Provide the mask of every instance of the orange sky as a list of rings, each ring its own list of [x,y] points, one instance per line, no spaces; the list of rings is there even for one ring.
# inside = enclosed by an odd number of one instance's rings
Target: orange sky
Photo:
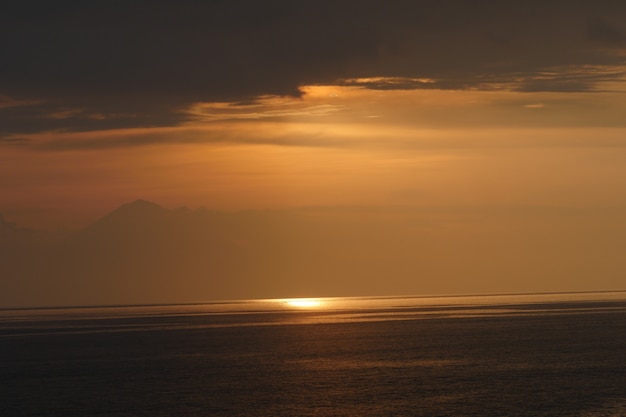
[[[310,86],[302,99],[267,97],[254,105],[238,106],[225,103],[199,103],[190,107],[197,119],[179,127],[126,129],[90,132],[33,134],[27,146],[9,148],[1,167],[5,217],[23,226],[79,229],[122,204],[141,198],[172,208],[187,206],[229,211],[270,210],[286,220],[276,224],[276,234],[288,233],[289,246],[279,256],[264,245],[281,249],[286,242],[270,237],[258,249],[269,252],[264,267],[253,274],[267,277],[244,292],[224,287],[218,298],[336,295],[417,294],[601,290],[622,288],[623,251],[626,247],[626,163],[626,132],[621,115],[626,113],[626,102],[621,93],[532,93],[422,90],[406,91],[373,91],[352,87]],[[158,286],[180,302],[191,298],[165,281]],[[303,224],[292,231],[286,209],[299,209]],[[134,302],[130,294],[144,294],[127,282],[124,302]],[[234,240],[249,243],[250,236]]]
[[[354,87],[309,86],[302,99],[269,97],[253,105],[232,105],[228,103],[197,103],[187,109],[196,119],[178,127],[119,129],[88,132],[55,132],[21,135],[29,141],[28,145],[3,148],[0,170],[4,215],[22,225],[51,228],[81,226],[121,204],[140,197],[172,207],[185,205],[227,209],[279,208],[309,206],[482,206],[487,205],[589,207],[616,207],[624,205],[624,151],[626,100],[621,92],[559,93],[533,93],[423,90],[377,91]]]
[[[296,1],[160,2],[138,1],[125,3],[40,2],[37,6],[14,4],[0,15],[0,56],[0,164],[0,284],[9,289],[0,305],[179,302],[208,299],[338,295],[380,295],[599,290],[624,289],[626,234],[626,3],[600,0],[489,2],[462,0],[419,2],[366,0],[355,2]],[[116,212],[116,208],[141,198],[167,210],[142,202]],[[182,284],[170,279],[177,270],[185,270]],[[93,223],[114,211],[116,221]],[[41,229],[54,233],[36,234],[22,228]],[[162,239],[148,239],[158,229]],[[143,237],[130,236],[136,228]]]

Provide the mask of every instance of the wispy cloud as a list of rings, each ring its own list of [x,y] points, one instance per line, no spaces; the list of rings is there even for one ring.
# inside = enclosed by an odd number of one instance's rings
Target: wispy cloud
[[[440,88],[437,80],[429,78],[394,77],[368,77],[364,78],[351,78],[339,80],[335,84],[343,86],[360,87],[375,90],[408,90],[434,88]]]
[[[523,78],[519,84],[517,90],[529,92],[538,91],[577,92],[582,91],[592,92],[611,91],[617,91],[626,92],[626,67],[622,66],[596,66],[584,65],[582,66],[556,68],[551,71],[546,71],[531,75]]]
[[[447,74],[437,78],[385,77],[350,78],[337,80],[334,84],[340,86],[356,87],[374,90],[407,90],[430,89],[453,90],[492,91],[547,92],[577,92],[626,91],[626,65],[570,65],[546,68],[540,71],[521,72],[513,71],[509,72],[503,71],[486,72],[482,74],[466,75]]]
[[[0,137],[0,144],[12,145],[16,145],[15,146],[28,144],[31,140],[27,138],[23,137]]]
[[[32,100],[26,99],[20,100],[10,97],[6,95],[0,94],[0,110],[5,109],[26,106],[30,106],[38,104],[42,101],[39,100]]]
[[[205,103],[195,103],[182,112],[191,116],[190,123],[206,122],[228,120],[247,120],[270,119],[301,117],[303,118],[324,116],[339,112],[348,108],[344,105],[323,104],[311,105],[301,100],[276,97],[271,97],[258,100],[251,104],[244,104],[220,102],[214,103],[209,102]]]
[[[7,146],[21,144],[23,148],[38,151],[97,150],[152,146],[165,144],[244,145],[272,145],[285,147],[366,148],[442,149],[482,147],[587,146],[591,143],[588,139],[557,139],[541,134],[542,141],[534,141],[530,132],[545,129],[558,129],[563,132],[572,130],[599,129],[594,143],[598,146],[623,146],[623,140],[617,140],[613,132],[626,127],[626,121],[623,116],[626,104],[621,93],[601,91],[587,92],[524,92],[507,90],[503,87],[486,91],[468,90],[453,92],[435,89],[392,89],[383,91],[366,87],[370,82],[387,83],[386,79],[357,80],[350,86],[324,85],[304,86],[302,98],[264,97],[247,103],[235,102],[198,102],[180,111],[179,122],[164,126],[136,127],[127,119],[114,120],[122,127],[111,128],[113,115],[100,115],[68,112],[65,116],[73,118],[80,129],[64,129],[57,123],[66,119],[48,118],[48,130],[5,135],[0,144]]]

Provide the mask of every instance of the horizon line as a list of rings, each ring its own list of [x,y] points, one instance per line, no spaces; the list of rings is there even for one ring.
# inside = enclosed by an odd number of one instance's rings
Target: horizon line
[[[591,294],[626,293],[626,289],[619,289],[615,290],[595,290],[563,291],[531,292],[485,293],[449,294],[407,295],[384,295],[376,296],[372,295],[336,296],[321,296],[264,298],[244,299],[221,299],[202,301],[198,301],[167,303],[112,304],[96,305],[72,305],[56,306],[52,305],[44,306],[6,307],[0,307],[0,312],[15,311],[60,310],[95,309],[145,307],[164,307],[239,304],[243,304],[253,302],[260,302],[306,298],[309,299],[349,299],[372,300],[397,299],[423,299],[446,298],[519,296],[564,295]]]

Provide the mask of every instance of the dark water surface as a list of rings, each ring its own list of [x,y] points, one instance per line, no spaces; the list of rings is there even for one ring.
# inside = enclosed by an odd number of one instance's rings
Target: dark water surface
[[[353,298],[319,299],[302,308],[277,300],[168,306],[0,311],[0,416],[458,416],[626,416],[626,293],[430,298]]]

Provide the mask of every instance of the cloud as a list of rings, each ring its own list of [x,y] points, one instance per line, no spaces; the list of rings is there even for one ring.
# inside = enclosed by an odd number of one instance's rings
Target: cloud
[[[11,97],[4,95],[0,94],[0,112],[4,109],[17,107],[33,105],[38,103],[37,101],[17,100]]]
[[[92,104],[81,101],[50,99],[23,103],[19,105],[0,107],[0,137],[5,137],[42,132],[57,131],[91,131],[107,129],[119,129],[137,127],[174,126],[189,119],[188,116],[171,107],[167,103],[147,105],[141,109],[137,109],[133,106],[125,106],[121,104],[118,108],[105,102],[96,102]]]
[[[387,78],[353,80],[351,86],[305,86],[303,98],[263,97],[247,103],[211,102],[197,102],[179,111],[179,121],[170,126],[166,124],[147,127],[134,127],[132,117],[115,119],[116,115],[96,115],[68,111],[67,115],[76,121],[75,130],[57,128],[67,119],[47,116],[49,109],[41,110],[41,116],[51,128],[44,132],[15,133],[4,137],[0,145],[21,145],[22,151],[89,151],[169,144],[186,145],[272,145],[286,147],[360,148],[365,149],[400,148],[415,149],[520,146],[568,146],[565,139],[572,131],[585,132],[583,136],[596,137],[594,141],[577,139],[575,145],[622,146],[623,140],[615,140],[615,135],[621,136],[625,127],[623,94],[611,92],[542,92],[528,93],[517,91],[503,91],[503,87],[487,91],[472,90],[451,92],[435,89],[399,89],[381,90],[368,88],[369,83],[388,83]],[[557,72],[548,72],[540,77],[557,77]],[[89,126],[101,128],[90,131]],[[544,131],[537,137],[536,131]],[[532,139],[541,136],[539,141]]]
[[[0,144],[13,145],[23,145],[28,144],[31,140],[27,138],[21,137],[0,137]]]
[[[336,82],[337,85],[353,87],[360,87],[375,90],[404,90],[427,89],[431,88],[435,89],[440,87],[436,80],[427,78],[394,77],[368,77],[364,78],[356,78],[340,80]]]
[[[79,3],[72,1],[55,2],[54,8],[44,1],[6,6],[0,18],[0,54],[4,59],[0,71],[0,94],[14,98],[14,105],[0,100],[0,136],[56,129],[85,130],[134,127],[174,126],[186,121],[184,110],[196,102],[252,102],[259,96],[301,97],[303,85],[329,84],[354,85],[375,89],[482,89],[518,85],[518,91],[593,91],[608,75],[573,76],[536,78],[550,69],[624,66],[623,36],[626,25],[626,3],[611,1],[553,1],[499,2],[451,0],[437,2],[364,0],[359,2],[313,1],[251,1],[179,2],[138,0],[126,2]]]
[[[215,144],[248,145],[273,145],[289,147],[331,147],[346,146],[350,143],[354,143],[354,139],[329,135],[319,131],[299,131],[293,128],[274,129],[270,124],[261,128],[257,125],[246,126],[245,123],[234,126],[227,123],[214,126],[205,126],[193,125],[174,127],[111,129],[98,131],[68,132],[49,132],[23,137],[9,137],[0,139],[0,145],[21,145],[26,149],[39,152],[92,151],[132,148],[148,146],[174,144],[181,145]]]
[[[525,92],[544,92],[548,91],[557,92],[592,92],[609,91],[613,90],[616,84],[621,84],[619,91],[624,91],[624,82],[626,82],[626,66],[592,66],[586,65],[580,66],[556,68],[550,68],[545,71],[520,77],[518,81],[513,83],[513,90]]]
[[[621,46],[625,44],[626,40],[626,36],[623,30],[603,20],[588,21],[587,32],[587,38],[591,41],[609,45],[610,46]]]
[[[184,111],[191,119],[189,123],[208,122],[235,120],[249,120],[270,119],[291,118],[298,117],[302,118],[326,116],[347,109],[346,105],[320,104],[313,105],[306,101],[294,99],[275,97],[265,97],[250,103],[233,103],[221,102],[193,103],[189,108]]]

